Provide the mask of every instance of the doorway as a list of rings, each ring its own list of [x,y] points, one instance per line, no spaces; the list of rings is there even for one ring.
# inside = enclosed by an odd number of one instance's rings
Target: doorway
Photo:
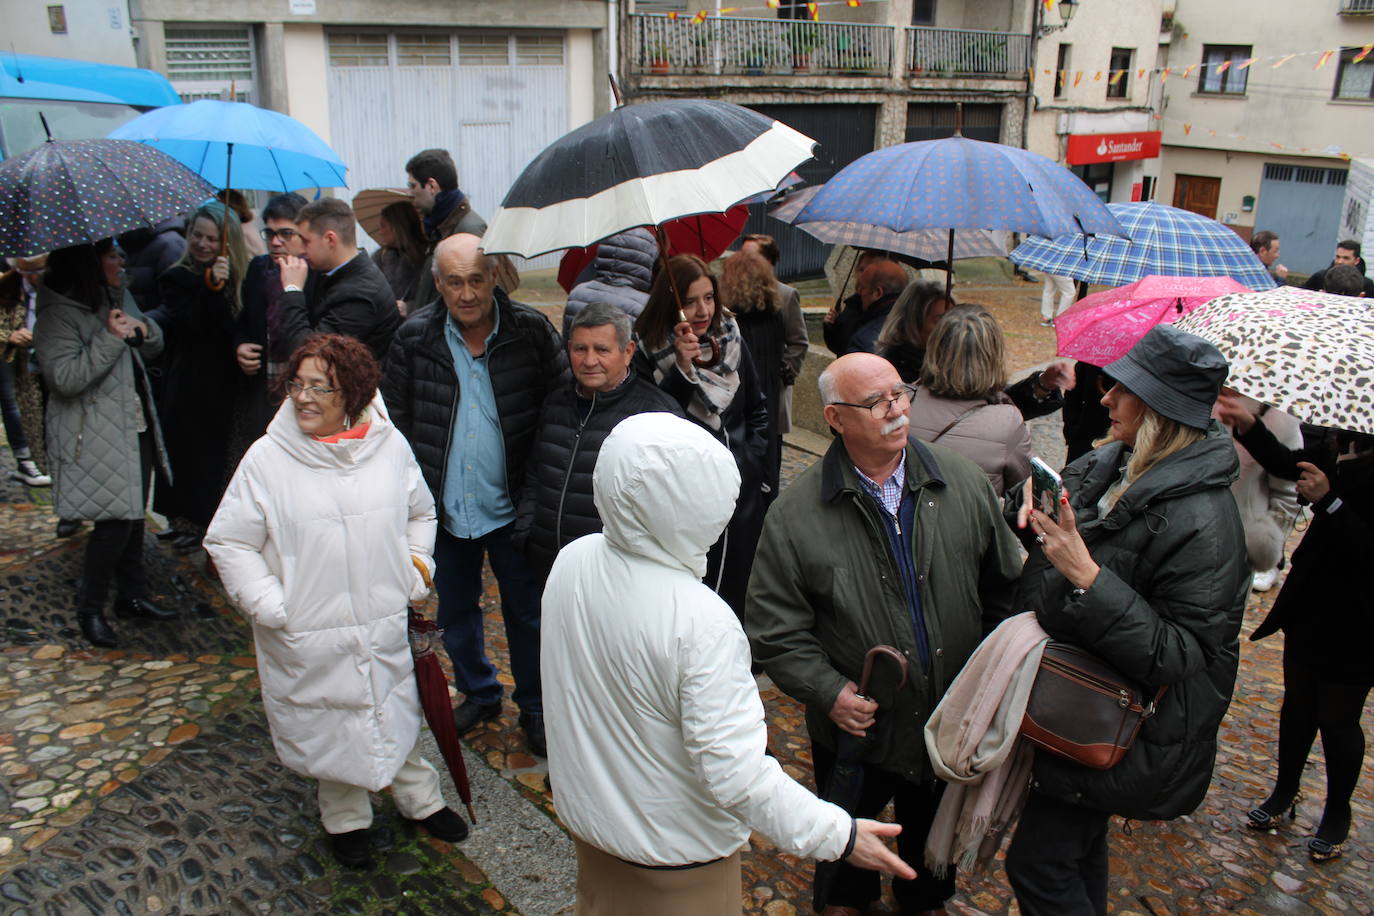
[[[1212,219],[1216,219],[1221,178],[1177,174],[1173,203],[1174,207],[1200,214]]]

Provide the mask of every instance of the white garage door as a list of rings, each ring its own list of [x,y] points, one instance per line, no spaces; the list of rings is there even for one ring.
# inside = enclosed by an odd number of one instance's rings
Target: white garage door
[[[568,130],[566,53],[563,34],[468,32],[395,32],[340,30],[328,34],[330,62],[328,83],[332,145],[349,166],[350,190],[405,185],[404,163],[417,151],[435,146],[449,149],[458,165],[460,187],[470,196],[474,211],[489,219],[513,181],[532,158]],[[529,266],[551,266],[557,259],[543,257]]]

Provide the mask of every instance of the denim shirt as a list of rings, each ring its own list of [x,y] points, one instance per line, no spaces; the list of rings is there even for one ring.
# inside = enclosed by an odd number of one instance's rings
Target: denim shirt
[[[500,311],[493,309],[494,326],[485,342],[484,354],[477,358],[471,354],[456,323],[451,317],[445,321],[445,339],[452,355],[459,388],[459,396],[448,453],[442,498],[445,530],[457,538],[476,539],[513,522],[516,514],[507,486],[504,441],[488,369],[487,357],[499,329]]]

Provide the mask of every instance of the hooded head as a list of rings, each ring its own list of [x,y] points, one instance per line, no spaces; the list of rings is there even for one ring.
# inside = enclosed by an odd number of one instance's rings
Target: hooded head
[[[629,417],[618,424],[602,444],[593,477],[595,505],[602,520],[607,541],[615,549],[650,559],[667,566],[686,569],[699,579],[706,573],[706,552],[719,537],[733,513],[740,486],[739,471],[729,450],[700,426],[667,413],[646,413]]]

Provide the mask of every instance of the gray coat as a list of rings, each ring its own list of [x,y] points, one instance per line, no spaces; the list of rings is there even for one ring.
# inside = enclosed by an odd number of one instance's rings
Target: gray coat
[[[145,512],[138,432],[146,425],[136,379],[149,391],[142,357],[156,357],[163,349],[163,334],[156,323],[145,317],[125,290],[122,308],[131,317],[146,322],[150,333],[137,349],[107,332],[108,302],[95,309],[41,285],[38,290],[34,339],[47,390],[47,445],[55,489],[55,511],[59,517],[94,521],[142,519]],[[147,424],[153,432],[159,463],[166,472],[167,462],[154,404],[147,399]],[[227,422],[227,418],[206,417],[206,422]]]

